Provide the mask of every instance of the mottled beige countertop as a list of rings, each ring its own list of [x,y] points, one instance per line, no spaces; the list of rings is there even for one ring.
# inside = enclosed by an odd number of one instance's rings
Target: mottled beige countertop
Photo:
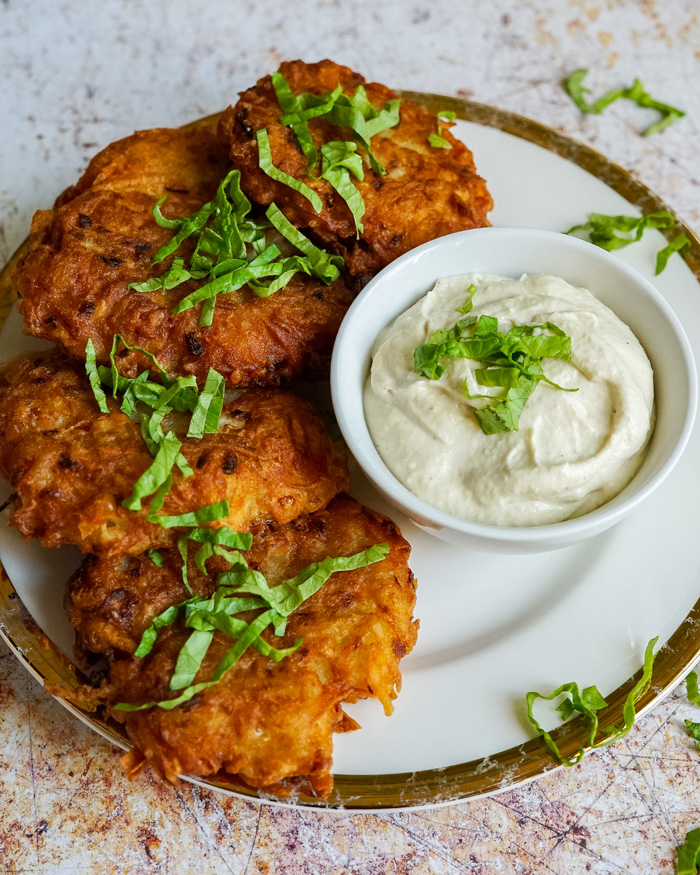
[[[700,232],[700,4],[695,0],[433,0],[360,0],[209,0],[100,0],[0,0],[0,119],[0,262],[4,262],[26,234],[33,210],[50,204],[99,148],[137,128],[178,124],[222,108],[243,88],[286,58],[333,58],[392,86],[464,96],[530,116],[589,144],[632,171]],[[287,810],[224,797],[185,785],[176,790],[145,774],[131,785],[122,774],[116,751],[52,701],[0,643],[0,871],[10,873],[236,873],[294,875],[468,873],[472,875],[546,873],[559,875],[675,872],[675,849],[689,829],[700,825],[700,755],[682,725],[696,711],[679,691],[638,723],[628,737],[574,767],[497,797],[422,812],[370,815]],[[601,116],[581,116],[559,86],[563,76],[587,65],[595,93],[640,77],[653,95],[685,108],[689,116],[657,137],[637,136],[649,116],[629,104],[618,104]]]

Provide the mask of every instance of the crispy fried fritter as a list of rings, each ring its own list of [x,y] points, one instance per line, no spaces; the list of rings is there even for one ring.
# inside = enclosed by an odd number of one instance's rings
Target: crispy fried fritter
[[[358,726],[344,714],[339,704],[372,696],[379,699],[388,715],[401,680],[397,663],[415,644],[418,623],[410,621],[415,602],[413,577],[407,564],[410,547],[390,520],[362,507],[347,496],[339,496],[325,509],[281,527],[273,525],[244,556],[274,585],[327,556],[351,555],[381,541],[390,544],[390,555],[379,563],[351,572],[336,573],[290,617],[284,640],[265,635],[276,646],[288,646],[298,637],[304,638],[302,647],[278,664],[250,649],[220,683],[173,710],[113,711],[113,716],[124,722],[138,752],[129,762],[150,764],[171,781],[180,774],[236,776],[250,786],[281,792],[280,782],[304,775],[317,795],[327,795],[331,788],[332,733]],[[179,552],[164,551],[160,570],[147,557],[87,559],[69,583],[65,603],[77,636],[78,650],[106,653],[110,662],[110,680],[97,694],[98,701],[139,703],[173,697],[168,685],[178,653],[190,631],[178,624],[160,632],[152,653],[140,660],[130,656],[153,617],[188,596],[181,579]],[[208,562],[209,578],[189,562],[189,581],[198,594],[209,594],[214,590],[215,571],[225,570],[226,564],[215,557]],[[208,679],[233,642],[218,632],[196,682]]]
[[[388,172],[382,177],[366,167],[363,182],[354,180],[365,202],[364,229],[358,242],[351,212],[327,181],[307,178],[307,163],[291,128],[280,125],[281,112],[270,76],[265,77],[254,87],[242,93],[236,106],[227,108],[219,123],[219,136],[230,148],[231,159],[242,172],[242,185],[248,196],[262,205],[274,201],[297,227],[308,227],[345,257],[351,274],[371,274],[415,246],[448,233],[488,225],[487,214],[493,203],[483,180],[476,175],[472,154],[463,143],[455,139],[443,123],[442,136],[452,147],[448,149],[430,147],[427,137],[436,131],[436,119],[425,110],[406,100],[401,102],[401,124],[372,137],[372,151]],[[349,95],[365,80],[348,68],[326,60],[311,65],[298,61],[284,63],[279,67],[295,95],[305,92],[323,94],[340,84]],[[324,201],[324,209],[317,215],[308,199],[286,185],[270,178],[259,168],[256,132],[267,127],[274,165],[315,189]],[[350,131],[313,118],[308,125],[316,147],[331,140],[347,140]],[[367,97],[378,111],[397,95],[381,84],[366,83]]]
[[[199,327],[199,306],[173,316],[174,305],[205,281],[189,281],[170,290],[143,293],[128,289],[129,284],[162,275],[172,262],[172,256],[152,268],[151,257],[172,238],[173,231],[158,227],[151,213],[156,199],[167,192],[163,213],[169,217],[187,216],[212,198],[227,169],[226,154],[207,125],[185,131],[165,129],[142,131],[111,145],[93,159],[81,180],[59,197],[55,209],[37,212],[33,220],[30,249],[17,266],[15,281],[20,297],[19,306],[27,333],[61,343],[73,356],[84,358],[87,340],[92,337],[99,361],[106,362],[114,333],[121,333],[129,344],[148,348],[171,376],[192,374],[203,384],[210,366],[216,368],[232,386],[275,385],[296,375],[325,376],[334,338],[353,295],[342,278],[328,286],[313,278],[296,275],[286,288],[267,298],[258,298],[248,287],[219,297],[211,327]],[[149,367],[148,360],[134,351],[122,361],[124,375],[133,376],[137,367]]]
[[[141,437],[139,425],[120,411],[114,399],[107,399],[112,413],[100,414],[82,365],[60,353],[54,352],[15,363],[0,376],[0,474],[10,481],[15,494],[11,521],[25,537],[38,537],[46,547],[72,542],[86,552],[137,554],[152,546],[173,543],[174,531],[146,522],[147,504],[139,514],[122,508],[121,502],[131,494],[133,485],[154,460]],[[224,407],[219,432],[198,440],[183,438],[182,452],[195,473],[187,479],[176,473],[173,487],[166,498],[162,513],[175,516],[228,498],[231,515],[219,522],[239,531],[269,520],[285,523],[304,512],[320,509],[347,484],[347,465],[343,453],[331,440],[307,403],[288,391],[261,389],[245,392]],[[177,420],[171,426],[179,433]]]

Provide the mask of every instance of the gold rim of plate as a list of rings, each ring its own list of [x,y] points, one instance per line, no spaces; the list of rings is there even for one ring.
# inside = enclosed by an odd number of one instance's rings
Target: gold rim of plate
[[[305,807],[375,810],[443,804],[483,796],[515,787],[560,767],[549,755],[539,737],[521,745],[480,759],[437,769],[379,775],[335,775],[333,792],[326,801],[302,794],[283,799],[216,780],[188,779],[206,788],[226,790],[245,797]],[[511,134],[556,153],[598,178],[644,213],[668,209],[667,205],[644,185],[595,150],[534,121],[497,108],[452,97],[403,90],[400,95],[435,113],[439,110],[453,110],[458,118]],[[52,644],[28,614],[5,571],[0,564],[0,633],[14,654],[41,683],[62,686],[67,697],[56,697],[67,709],[108,740],[125,750],[131,746],[123,728],[70,702],[70,691],[80,684],[79,672]],[[654,683],[638,702],[637,712],[639,716],[653,707],[680,682],[700,656],[700,599],[655,658]],[[573,720],[551,733],[564,756],[571,759],[580,748],[591,750],[582,723]],[[600,715],[601,725],[623,724],[622,708],[627,695],[641,675],[641,670],[607,697],[609,705]],[[0,274],[0,328],[8,316],[16,296],[10,280],[15,265],[26,244],[26,240]],[[700,239],[679,220],[672,228],[662,232],[669,240],[683,232],[692,242],[681,255],[700,282]],[[216,120],[215,115],[201,121]]]

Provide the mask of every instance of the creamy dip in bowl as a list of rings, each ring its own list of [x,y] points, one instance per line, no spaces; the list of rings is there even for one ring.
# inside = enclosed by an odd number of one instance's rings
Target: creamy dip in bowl
[[[591,293],[552,276],[532,275],[515,279],[482,273],[439,279],[431,291],[381,331],[371,351],[372,363],[364,388],[364,413],[373,442],[384,462],[403,485],[430,504],[465,520],[503,526],[527,526],[554,523],[594,510],[622,490],[638,470],[651,433],[653,402],[653,373],[644,350],[629,328]],[[442,355],[445,371],[437,380],[416,371],[413,352],[439,330],[453,328],[467,299],[471,305],[470,321],[483,315],[496,318],[502,335],[515,326],[539,326],[550,322],[571,338],[568,358],[544,357],[541,366],[546,376],[561,389],[540,380],[525,402],[516,428],[485,434],[474,413],[503,398],[507,388],[482,386],[477,381],[484,364],[470,358]],[[556,336],[546,328],[533,328],[533,337]]]
[[[623,518],[669,474],[684,449],[693,423],[697,399],[696,370],[682,326],[653,286],[617,257],[580,240],[541,230],[488,228],[441,237],[401,257],[377,275],[354,302],[341,328],[333,354],[331,383],[337,419],[350,450],[374,486],[421,528],[447,541],[486,550],[532,552],[564,546],[599,533]],[[571,338],[571,358],[542,357],[542,375],[560,389],[540,379],[524,404],[516,430],[485,435],[474,413],[505,393],[502,383],[484,386],[479,370],[490,364],[450,354],[439,359],[445,372],[436,380],[414,370],[414,349],[464,318],[473,323],[489,315],[504,337],[513,326],[527,326],[531,336],[556,334],[545,323]],[[470,285],[476,288],[470,311],[466,306]]]

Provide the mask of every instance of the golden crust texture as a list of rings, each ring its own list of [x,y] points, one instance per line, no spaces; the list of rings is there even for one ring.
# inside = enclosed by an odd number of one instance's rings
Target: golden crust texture
[[[111,414],[100,414],[82,365],[56,352],[16,362],[0,375],[0,475],[11,481],[15,508],[10,518],[24,536],[39,538],[46,547],[72,542],[85,552],[137,554],[150,547],[172,543],[178,532],[146,522],[147,505],[138,513],[124,509],[121,504],[153,460],[142,439],[139,425],[117,409],[116,401],[108,398]],[[195,473],[186,479],[177,473],[162,510],[163,515],[178,515],[228,498],[231,516],[218,522],[239,531],[270,521],[284,524],[302,513],[323,508],[347,483],[347,466],[343,452],[331,441],[309,404],[291,393],[270,388],[246,391],[224,406],[220,431],[197,440],[184,438],[181,450]]]
[[[212,198],[228,167],[226,153],[207,124],[187,130],[158,129],[138,132],[111,145],[93,159],[81,180],[59,197],[54,210],[40,211],[34,217],[29,251],[19,262],[14,281],[20,296],[19,306],[27,333],[58,342],[74,356],[84,358],[87,339],[92,338],[99,362],[106,362],[114,333],[121,333],[129,344],[148,348],[171,376],[193,374],[201,384],[212,366],[233,386],[276,385],[295,376],[325,376],[334,338],[353,295],[343,278],[326,287],[320,280],[296,275],[285,289],[267,298],[258,298],[248,287],[218,298],[212,326],[199,327],[199,306],[175,315],[170,312],[180,300],[204,282],[191,280],[167,291],[137,292],[127,286],[163,274],[173,258],[151,267],[152,257],[174,234],[158,226],[151,215],[154,202],[165,193],[164,215],[173,218],[190,214]],[[123,359],[123,374],[132,377],[137,367],[149,367],[148,360],[134,351]]]
[[[133,769],[148,763],[172,781],[181,773],[203,776],[216,775],[281,794],[302,786],[323,797],[331,790],[332,733],[357,728],[357,724],[344,714],[340,704],[368,697],[378,697],[388,715],[401,682],[398,662],[415,644],[418,623],[412,620],[416,587],[407,564],[410,548],[391,521],[341,494],[323,511],[304,516],[285,526],[273,526],[259,536],[245,558],[274,585],[327,556],[351,555],[383,541],[390,545],[390,555],[380,562],[351,572],[336,573],[289,618],[285,639],[265,635],[276,646],[288,646],[297,638],[304,638],[301,648],[278,664],[250,649],[218,684],[171,711],[156,708],[132,712],[113,711],[111,715],[124,723],[137,751],[128,759]],[[164,609],[188,597],[181,580],[179,552],[165,551],[161,569],[145,557],[88,559],[69,582],[65,603],[81,650],[107,654],[110,665],[109,682],[94,694],[98,701],[139,703],[173,697],[167,685],[179,652],[189,632],[177,624],[161,631],[151,654],[139,660],[130,656],[151,620]],[[197,594],[211,594],[216,571],[228,567],[215,557],[208,564],[207,578],[189,561],[189,579]],[[218,633],[195,682],[207,679],[231,645],[231,640]]]
[[[297,227],[311,228],[320,239],[343,255],[352,275],[372,274],[400,255],[426,241],[456,231],[488,225],[487,214],[493,203],[484,181],[476,174],[472,154],[464,144],[454,138],[443,122],[442,135],[452,148],[448,149],[430,147],[428,137],[437,130],[435,117],[409,101],[402,100],[400,124],[372,137],[372,151],[387,171],[383,177],[366,167],[364,180],[356,183],[366,205],[361,238],[356,241],[354,221],[348,207],[325,180],[307,178],[307,162],[290,127],[280,125],[281,111],[269,75],[241,95],[237,104],[224,112],[219,125],[220,140],[229,147],[233,163],[242,170],[242,186],[250,198],[263,205],[274,201]],[[303,92],[322,94],[341,84],[346,93],[354,93],[357,86],[364,83],[370,103],[378,110],[397,95],[381,84],[369,83],[350,69],[327,60],[311,65],[298,61],[284,63],[279,67],[295,96]],[[282,183],[273,180],[259,168],[255,132],[267,127],[274,166],[315,188],[326,204],[321,213],[316,214],[309,200]],[[313,118],[308,124],[315,145],[347,138],[347,130]]]

